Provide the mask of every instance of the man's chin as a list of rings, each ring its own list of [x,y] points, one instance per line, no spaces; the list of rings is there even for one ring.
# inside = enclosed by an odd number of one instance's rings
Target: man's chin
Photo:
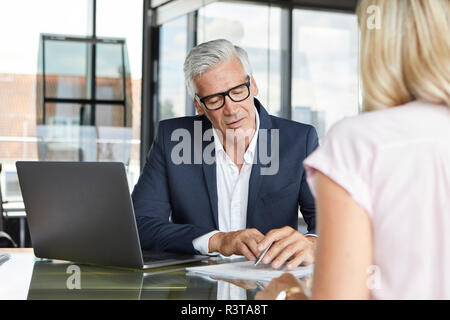
[[[239,142],[240,141],[244,141],[247,137],[250,141],[253,136],[255,131],[253,128],[248,128],[246,129],[242,127],[238,127],[240,128],[232,129],[227,129],[226,132],[226,140],[229,141],[235,141]]]
[[[236,130],[240,128],[244,125],[246,119],[244,118],[242,118],[232,123],[230,123],[226,125],[227,129],[232,130]]]

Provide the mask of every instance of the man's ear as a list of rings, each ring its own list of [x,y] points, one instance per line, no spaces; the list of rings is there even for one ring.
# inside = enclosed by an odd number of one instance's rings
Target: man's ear
[[[253,96],[257,96],[259,91],[258,87],[255,80],[253,76],[251,76],[251,93]]]
[[[193,102],[198,114],[201,115],[205,114],[204,113],[203,107],[200,105],[196,98],[194,98]]]

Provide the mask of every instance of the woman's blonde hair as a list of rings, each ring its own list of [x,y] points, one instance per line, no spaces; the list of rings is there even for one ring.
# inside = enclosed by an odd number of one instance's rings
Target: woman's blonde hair
[[[360,0],[357,10],[361,35],[360,62],[363,93],[363,104],[365,111],[376,110],[400,105],[418,99],[438,104],[444,104],[450,107],[450,0]]]

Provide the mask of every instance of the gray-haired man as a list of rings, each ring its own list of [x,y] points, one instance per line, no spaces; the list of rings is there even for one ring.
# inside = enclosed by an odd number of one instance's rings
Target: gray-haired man
[[[149,153],[144,169],[132,195],[141,242],[144,249],[208,254],[219,253],[226,256],[243,255],[253,262],[268,246],[272,245],[262,261],[278,268],[286,262],[287,269],[313,262],[315,222],[314,200],[307,186],[302,162],[318,145],[317,134],[313,127],[269,115],[257,99],[258,89],[245,51],[226,40],[215,40],[198,45],[192,49],[185,60],[184,70],[186,84],[189,94],[193,97],[198,116],[171,119],[160,122],[157,136]],[[309,235],[302,235],[297,230],[299,204],[308,228]]]

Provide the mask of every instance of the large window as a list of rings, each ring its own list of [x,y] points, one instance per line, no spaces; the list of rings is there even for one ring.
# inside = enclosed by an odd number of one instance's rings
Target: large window
[[[224,38],[244,48],[249,55],[255,79],[259,89],[258,98],[271,114],[281,115],[281,46],[280,42],[281,8],[249,4],[222,2],[215,2],[199,9],[196,13],[182,15],[161,25],[159,32],[159,49],[158,97],[157,120],[195,114],[192,104],[192,98],[187,96],[184,80],[183,64],[189,50],[193,45],[219,38]],[[250,16],[255,18],[249,19]]]
[[[337,13],[306,10],[293,10],[293,39],[292,92],[292,119],[298,121],[314,125],[320,137],[323,137],[332,124],[346,116],[356,115],[358,111],[358,74],[357,70],[358,36],[356,16],[352,14]]]
[[[97,4],[96,34],[100,37],[120,38],[125,40],[128,57],[124,60],[130,62],[126,68],[130,73],[128,79],[127,88],[130,88],[125,92],[131,92],[131,96],[127,97],[132,103],[132,125],[131,123],[132,134],[131,138],[126,142],[131,149],[130,162],[128,168],[129,183],[131,188],[136,183],[140,173],[140,137],[141,115],[141,94],[142,72],[142,46],[143,14],[143,0],[135,0],[131,1],[123,0],[96,0]],[[111,58],[118,57],[115,53],[116,48],[107,45],[107,48],[102,48],[101,54],[107,55]],[[116,70],[106,69],[104,71],[105,76],[114,77]],[[110,97],[110,91],[99,92],[100,97]],[[105,109],[101,109],[96,111],[106,115]],[[101,146],[107,149],[111,149],[106,143]],[[120,113],[116,106],[112,112]],[[108,89],[99,89],[102,90],[110,90]],[[102,122],[106,123],[107,119]]]
[[[17,186],[17,177],[14,164],[18,160],[38,160],[43,131],[50,130],[43,125],[52,125],[51,134],[62,139],[54,139],[51,146],[43,150],[52,153],[59,160],[80,160],[80,142],[81,135],[80,125],[92,118],[95,134],[92,142],[97,156],[89,160],[100,161],[120,160],[118,144],[132,149],[127,164],[131,184],[135,183],[139,173],[140,106],[141,88],[142,36],[143,1],[97,0],[96,21],[96,36],[103,38],[114,38],[125,46],[105,42],[96,44],[96,78],[94,87],[90,79],[90,68],[93,42],[49,41],[46,48],[46,78],[45,82],[48,101],[45,110],[45,124],[41,122],[43,109],[38,104],[42,99],[42,60],[40,41],[43,34],[79,38],[89,38],[92,34],[92,1],[86,0],[17,0],[0,2],[0,29],[2,33],[2,46],[0,50],[0,142],[0,161],[3,165],[1,184],[6,200],[20,199],[20,190]],[[118,130],[129,119],[133,119],[129,126],[132,133],[126,140],[116,139]],[[110,101],[125,99],[130,101],[132,108],[129,115],[124,113],[117,103],[104,103]],[[92,88],[95,88],[95,98],[105,102],[94,107],[85,101],[69,101],[73,99],[92,99]],[[127,82],[123,83],[123,73],[127,68]],[[129,61],[129,65],[123,68],[123,61]],[[82,158],[86,159],[90,154],[84,154]],[[93,110],[87,118],[88,110]],[[60,97],[67,101],[59,101]]]
[[[114,38],[102,38],[70,37],[47,35],[41,35],[39,58],[40,69],[36,89],[36,103],[38,150],[39,160],[104,161],[121,161],[128,167],[130,163],[130,143],[132,136],[131,124],[132,120],[131,80],[125,40]]]
[[[0,52],[0,161],[3,165],[1,178],[2,188],[5,200],[15,200],[20,199],[20,193],[15,166],[15,160],[38,160],[36,130],[36,76],[38,72],[38,50],[41,33],[59,33],[86,36],[88,31],[88,0],[72,1],[49,0],[37,1],[16,0],[18,1],[0,1],[0,30],[2,30],[2,44]],[[60,90],[66,90],[68,86],[62,86]],[[74,90],[83,89],[71,87]]]
[[[160,25],[159,89],[159,114],[157,120],[189,114],[188,102],[184,101],[186,94],[183,76],[183,62],[190,46],[218,38],[224,38],[244,48],[248,53],[259,90],[258,98],[271,114],[289,118],[295,121],[311,124],[316,128],[320,138],[324,137],[331,125],[346,116],[356,115],[359,111],[358,64],[358,34],[356,14],[349,13],[292,8],[248,1],[217,1],[212,3],[208,3],[197,10]],[[193,15],[195,19],[193,25],[190,19]]]
[[[158,91],[159,97],[158,120],[176,117],[180,117],[189,114],[186,109],[186,92],[184,80],[183,66],[187,51],[187,16],[183,15],[163,25],[160,29],[160,50]]]

